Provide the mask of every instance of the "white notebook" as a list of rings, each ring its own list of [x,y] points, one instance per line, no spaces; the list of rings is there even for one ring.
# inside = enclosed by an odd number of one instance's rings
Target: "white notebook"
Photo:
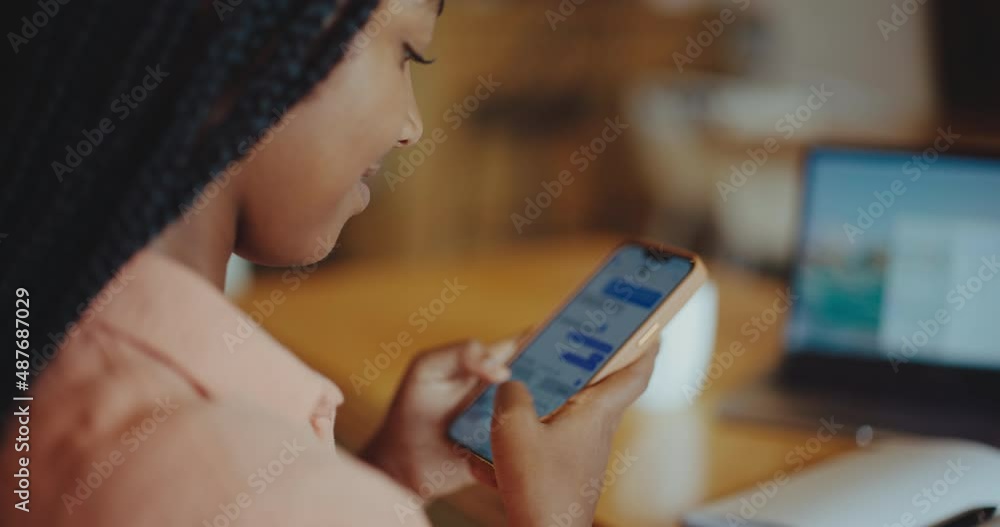
[[[1000,450],[968,441],[941,439],[894,438],[876,442],[862,450],[842,455],[804,470],[784,480],[765,480],[745,492],[727,497],[684,516],[684,524],[690,527],[744,526],[793,527],[925,527],[935,525],[971,510],[1000,507]]]

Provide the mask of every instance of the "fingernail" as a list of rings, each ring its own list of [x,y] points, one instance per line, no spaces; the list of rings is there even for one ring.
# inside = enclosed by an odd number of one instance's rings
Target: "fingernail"
[[[496,366],[490,369],[491,376],[493,377],[495,382],[503,382],[507,380],[511,377],[512,373],[510,369],[504,365]]]

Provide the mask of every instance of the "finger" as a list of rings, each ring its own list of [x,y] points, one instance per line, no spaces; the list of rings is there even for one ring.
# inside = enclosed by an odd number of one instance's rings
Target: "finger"
[[[481,342],[473,340],[462,341],[450,343],[421,353],[411,365],[411,370],[423,379],[445,379],[466,373],[465,364],[469,357],[480,355],[485,352]]]
[[[614,373],[597,383],[583,390],[573,397],[571,406],[566,410],[571,413],[580,412],[593,416],[595,408],[607,415],[614,417],[620,416],[645,390],[650,380],[658,353],[658,346],[645,352],[631,364]]]
[[[466,371],[485,381],[492,383],[501,383],[510,379],[511,373],[507,363],[517,350],[516,341],[509,340],[475,350],[468,350],[463,357],[463,364]]]
[[[497,389],[494,404],[493,420],[491,422],[491,448],[494,460],[498,467],[504,465],[506,460],[517,459],[524,456],[524,453],[536,447],[539,433],[543,425],[539,421],[530,392],[522,382],[511,381],[500,385]]]
[[[482,380],[494,384],[504,382],[510,379],[511,373],[508,363],[531,334],[532,329],[528,328],[518,335],[482,348],[470,349],[465,350],[462,359],[462,365],[465,371],[474,375]]]
[[[475,479],[481,483],[496,488],[497,486],[496,475],[494,469],[484,462],[478,459],[469,460],[469,469]]]
[[[539,419],[536,413],[531,393],[523,383],[518,381],[510,381],[502,384],[498,387],[494,403],[494,414],[499,422],[495,430],[504,430],[509,426],[514,429],[520,429],[524,427],[538,427]]]
[[[468,371],[479,378],[491,383],[500,383],[509,380],[512,372],[507,364],[517,352],[518,346],[517,340],[510,339],[488,346],[482,355],[471,354],[465,364]]]
[[[494,359],[502,363],[508,362],[517,352],[519,345],[519,339],[513,338],[495,343],[489,346],[487,354]]]

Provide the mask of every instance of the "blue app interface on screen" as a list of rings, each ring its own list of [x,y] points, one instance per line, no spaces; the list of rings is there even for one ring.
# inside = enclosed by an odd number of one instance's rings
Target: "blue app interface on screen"
[[[642,246],[626,246],[618,251],[583,289],[528,345],[511,366],[513,379],[524,382],[531,392],[538,415],[545,416],[558,408],[570,397],[588,383],[614,353],[627,341],[692,269],[692,262],[682,257],[652,253]],[[485,458],[491,460],[490,431],[496,386],[491,386],[451,425],[450,434],[453,439]]]

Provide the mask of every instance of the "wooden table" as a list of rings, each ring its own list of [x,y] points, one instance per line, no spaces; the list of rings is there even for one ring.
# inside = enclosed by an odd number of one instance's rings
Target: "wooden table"
[[[245,310],[255,311],[254,302],[267,298],[281,299],[263,325],[277,338],[344,389],[347,400],[339,412],[336,431],[339,441],[351,450],[361,446],[379,424],[409,359],[420,350],[446,342],[471,337],[489,341],[514,335],[543,319],[593,268],[618,240],[605,237],[522,244],[456,259],[427,259],[418,263],[390,261],[357,261],[295,271],[263,274],[239,303]],[[630,410],[620,428],[614,448],[639,460],[610,478],[598,507],[598,523],[618,526],[673,525],[681,513],[696,504],[769,480],[855,446],[854,437],[836,437],[817,450],[815,444],[816,430],[777,427],[725,420],[717,416],[719,398],[776,365],[781,339],[781,320],[752,343],[741,327],[772,306],[784,284],[724,265],[708,265],[721,297],[715,357],[738,341],[748,350],[713,380],[701,399],[688,410],[665,412]],[[505,525],[499,500],[491,489],[476,486],[447,499],[452,505],[483,525]],[[400,355],[392,361],[373,361],[391,342],[402,342]],[[440,299],[447,280],[465,288],[449,305]],[[364,378],[367,359],[371,385],[354,387],[350,377]]]

